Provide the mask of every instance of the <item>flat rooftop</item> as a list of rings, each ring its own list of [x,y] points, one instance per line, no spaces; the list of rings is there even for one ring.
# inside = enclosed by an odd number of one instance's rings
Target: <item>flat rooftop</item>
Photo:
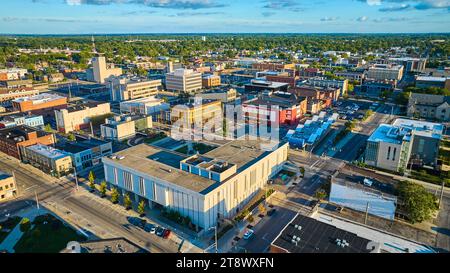
[[[420,81],[437,82],[446,82],[447,79],[450,79],[449,77],[441,77],[425,76],[418,76],[416,79],[416,81]]]
[[[12,175],[4,172],[0,171],[0,180],[1,180],[8,178],[13,176]]]
[[[12,100],[15,102],[19,102],[32,101],[34,105],[35,104],[43,103],[56,100],[62,99],[66,99],[66,97],[60,96],[55,94],[47,93],[42,93],[42,94],[26,97],[19,98]]]
[[[396,126],[408,128],[414,131],[414,134],[417,135],[434,138],[435,139],[441,139],[444,131],[444,125],[442,124],[424,121],[413,120],[407,119],[399,118],[394,121],[393,125]]]
[[[116,153],[118,157],[123,156],[123,159],[103,158],[104,162],[109,161],[129,168],[148,175],[203,194],[208,192],[216,186],[221,185],[218,182],[193,174],[180,170],[180,161],[189,157],[175,152],[163,150],[156,147],[145,144],[141,144]],[[231,164],[237,165],[237,173],[238,173],[271,152],[260,148],[261,140],[236,140],[230,142],[207,153],[201,156],[206,158],[223,160]],[[266,143],[270,146],[269,142]]]
[[[401,144],[404,138],[405,137],[406,137],[410,138],[410,134],[408,137],[406,134],[407,132],[398,127],[387,124],[381,124],[372,134],[368,139],[368,141],[373,142],[384,142],[388,143],[397,144],[397,145]]]
[[[62,151],[49,146],[44,145],[40,144],[35,144],[37,145],[28,146],[26,149],[30,150],[47,158],[54,159],[54,160],[65,157],[69,156],[68,154]]]
[[[103,158],[104,162],[110,161],[117,164],[130,168],[137,171],[168,182],[191,190],[197,192],[201,192],[218,182],[180,170],[180,161],[188,157],[172,152],[164,151],[146,144],[141,144],[116,153],[117,156],[123,156],[124,158],[120,160],[117,159]]]
[[[110,239],[106,239],[94,240],[80,243],[81,249],[81,253],[147,253],[149,252],[128,240],[124,238],[112,238]],[[64,253],[68,253],[71,251],[67,249],[64,249],[60,252]]]
[[[340,229],[336,227],[302,215],[297,214],[297,216],[287,225],[276,239],[272,243],[274,246],[285,249],[290,253],[370,253],[371,250],[366,248],[370,241],[364,238],[360,237],[353,233]],[[349,245],[345,247],[338,246],[335,239],[345,240]],[[297,244],[292,242],[294,236],[301,239],[296,240]],[[301,230],[300,230],[294,226],[301,226]]]
[[[15,143],[23,141],[15,138],[19,138],[23,137],[24,140],[26,140],[29,133],[36,132],[38,137],[42,137],[49,134],[43,131],[37,130],[34,128],[24,125],[20,125],[22,126],[17,126],[0,130],[0,139],[2,139],[8,141],[12,143]]]

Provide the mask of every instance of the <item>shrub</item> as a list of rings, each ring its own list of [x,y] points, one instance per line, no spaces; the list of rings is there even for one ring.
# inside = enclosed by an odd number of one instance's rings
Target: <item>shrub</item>
[[[31,228],[31,223],[29,218],[23,218],[20,224],[20,229],[22,232],[26,232],[30,230]]]

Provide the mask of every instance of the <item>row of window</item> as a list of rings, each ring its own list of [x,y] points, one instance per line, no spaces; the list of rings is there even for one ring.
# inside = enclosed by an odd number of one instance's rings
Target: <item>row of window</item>
[[[3,187],[6,191],[7,190],[10,188],[14,188],[14,184],[12,183],[8,185],[9,184],[7,184],[3,186],[0,186],[0,191],[3,191]]]

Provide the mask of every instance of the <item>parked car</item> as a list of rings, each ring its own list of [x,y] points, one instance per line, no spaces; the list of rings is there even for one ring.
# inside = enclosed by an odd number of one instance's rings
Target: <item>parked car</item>
[[[164,233],[165,229],[161,227],[159,227],[155,230],[157,231],[155,232],[157,236],[158,236],[162,237]]]
[[[171,232],[171,230],[170,229],[166,229],[164,232],[162,237],[166,239],[170,236]]]
[[[276,211],[276,209],[272,209],[268,211],[267,214],[268,216],[272,216]]]
[[[247,240],[251,238],[254,234],[254,231],[252,229],[248,229],[243,236],[243,239]]]
[[[144,231],[148,232],[152,232],[150,231],[155,228],[153,224],[146,224],[144,228]]]

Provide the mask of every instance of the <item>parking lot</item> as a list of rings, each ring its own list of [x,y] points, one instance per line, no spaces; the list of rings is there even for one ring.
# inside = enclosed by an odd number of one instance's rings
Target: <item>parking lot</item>
[[[333,109],[334,111],[338,113],[341,120],[346,120],[350,121],[356,119],[362,120],[366,111],[370,109],[370,110],[375,111],[380,106],[379,103],[373,103],[366,101],[343,100],[337,101]]]

